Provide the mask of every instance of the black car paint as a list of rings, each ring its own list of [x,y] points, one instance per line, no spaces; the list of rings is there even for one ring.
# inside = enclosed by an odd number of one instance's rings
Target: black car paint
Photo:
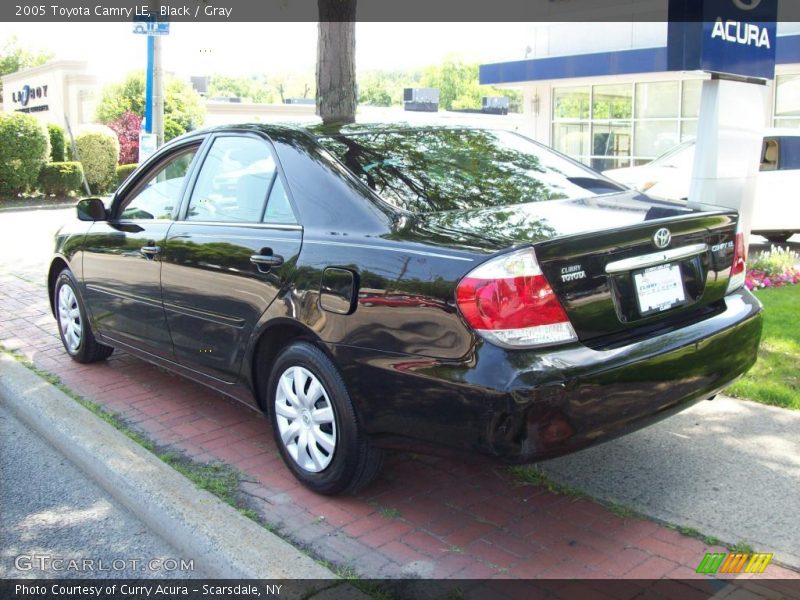
[[[192,174],[169,222],[119,222],[71,223],[58,233],[51,279],[67,264],[79,279],[99,340],[176,371],[260,409],[267,364],[276,347],[297,335],[314,341],[332,357],[341,370],[364,428],[378,444],[407,447],[437,446],[476,450],[517,462],[567,452],[640,426],[694,401],[711,396],[753,365],[761,329],[760,304],[745,290],[724,296],[732,256],[728,251],[702,258],[710,271],[698,301],[660,318],[626,321],[627,309],[618,302],[622,293],[600,270],[609,260],[653,250],[649,241],[658,227],[670,226],[678,244],[709,235],[723,246],[733,238],[735,212],[698,213],[628,191],[581,200],[557,200],[513,207],[525,217],[516,227],[498,231],[488,211],[478,219],[463,212],[414,215],[389,207],[303,130],[275,126],[257,125],[220,128],[183,137],[152,156],[116,193],[119,198],[136,185],[144,171],[182,144],[202,143],[198,157],[214,135],[257,135],[272,147],[298,220],[299,226],[194,224],[183,220]],[[491,255],[533,243],[542,265],[578,330],[582,342],[540,350],[505,350],[485,342],[463,323],[453,299],[458,281]],[[263,274],[246,258],[267,248],[285,256],[284,264]],[[558,281],[558,270],[575,259],[591,268],[592,276],[573,284]],[[200,240],[226,245],[231,263],[211,266],[203,260]],[[613,227],[601,233],[588,215],[612,214]],[[138,250],[145,245],[164,245],[159,256],[150,259]]]

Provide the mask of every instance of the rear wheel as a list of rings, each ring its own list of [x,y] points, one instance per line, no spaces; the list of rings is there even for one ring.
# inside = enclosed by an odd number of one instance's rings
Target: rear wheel
[[[103,360],[112,354],[113,348],[97,342],[94,336],[87,318],[85,308],[78,292],[78,287],[73,275],[69,269],[65,269],[59,275],[56,280],[54,292],[55,304],[55,315],[58,322],[60,335],[63,346],[72,359],[82,363],[90,363]]]
[[[371,445],[358,424],[351,400],[338,370],[326,355],[308,342],[296,342],[282,351],[272,367],[266,398],[276,443],[284,461],[295,477],[308,488],[318,493],[330,495],[353,492],[367,485],[379,472],[382,461],[382,453]]]

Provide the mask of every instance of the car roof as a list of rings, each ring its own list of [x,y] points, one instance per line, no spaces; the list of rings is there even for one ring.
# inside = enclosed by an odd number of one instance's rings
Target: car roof
[[[468,125],[450,124],[420,124],[404,122],[392,122],[358,123],[338,125],[283,123],[284,122],[262,123],[244,123],[217,125],[196,130],[181,136],[180,139],[187,139],[193,136],[198,136],[227,131],[258,131],[270,135],[284,135],[295,133],[299,135],[309,134],[315,137],[323,137],[335,135],[355,135],[367,133],[434,131],[454,131],[468,129],[475,130],[479,129],[490,130],[497,129],[493,127],[476,127]]]

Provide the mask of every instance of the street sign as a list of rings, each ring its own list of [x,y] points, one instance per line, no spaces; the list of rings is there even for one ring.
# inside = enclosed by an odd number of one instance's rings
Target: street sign
[[[157,135],[152,133],[140,132],[139,137],[139,153],[138,162],[140,164],[155,152],[157,148]]]
[[[160,22],[149,20],[143,20],[139,21],[134,21],[133,33],[137,34],[153,36],[162,36],[169,35],[169,22]]]

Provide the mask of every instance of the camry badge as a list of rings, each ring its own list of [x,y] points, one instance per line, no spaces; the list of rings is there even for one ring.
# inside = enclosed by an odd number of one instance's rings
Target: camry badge
[[[670,245],[671,239],[671,232],[666,228],[661,228],[654,234],[653,238],[653,242],[656,248],[663,249]]]

